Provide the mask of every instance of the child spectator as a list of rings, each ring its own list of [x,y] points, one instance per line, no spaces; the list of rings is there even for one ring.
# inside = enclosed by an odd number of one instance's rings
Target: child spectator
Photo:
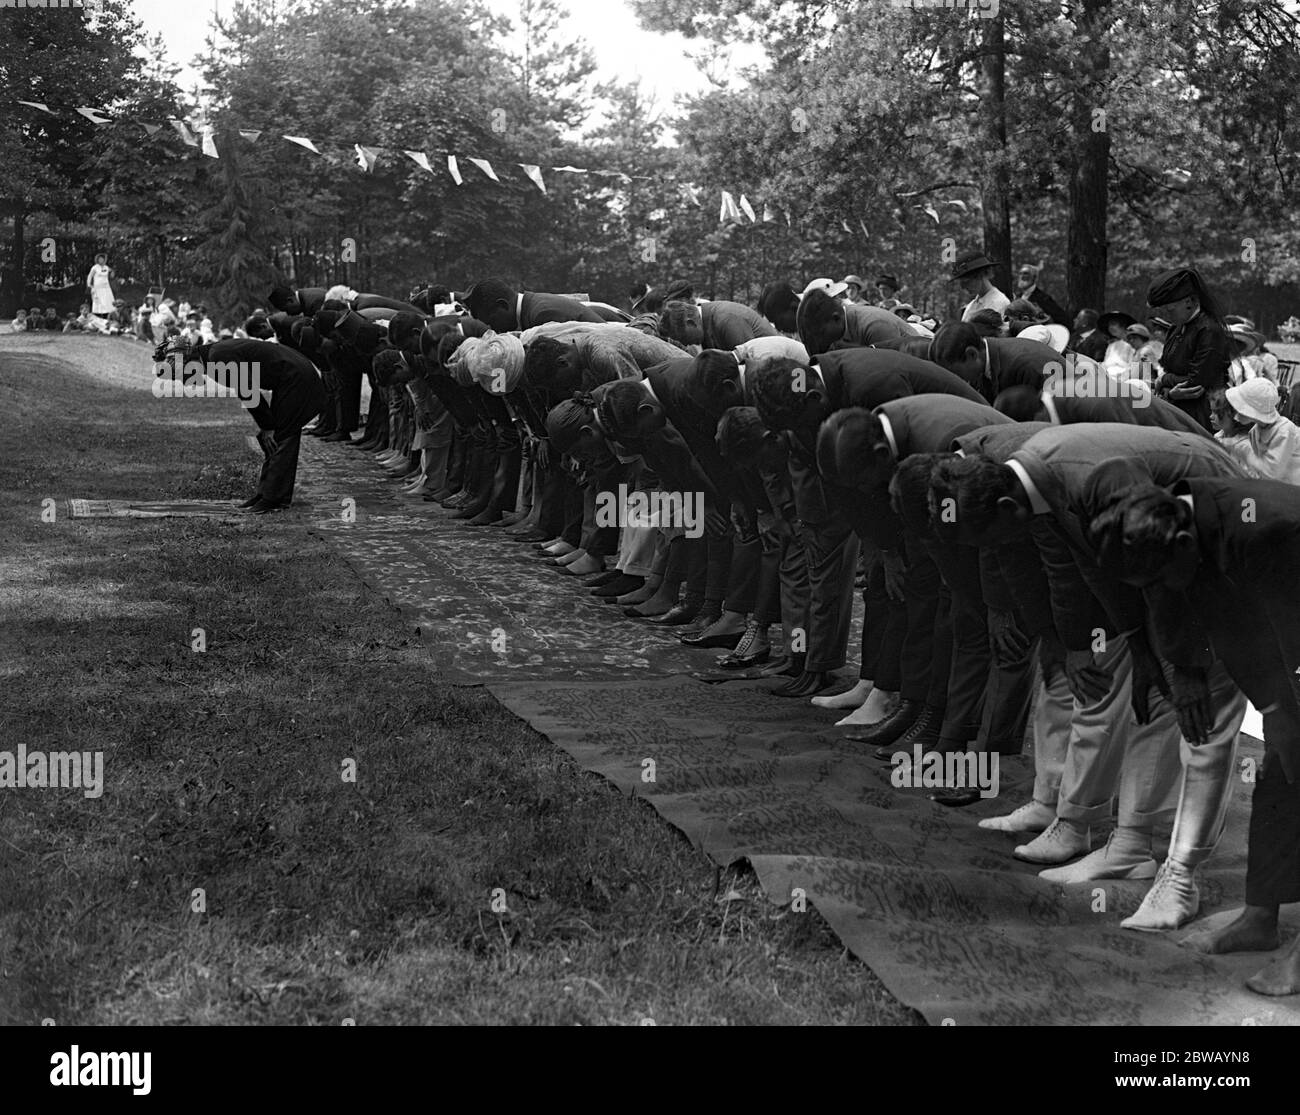
[[[16,311],[16,315],[7,330],[12,333],[19,333],[28,331],[28,315],[26,310],[20,308]]]

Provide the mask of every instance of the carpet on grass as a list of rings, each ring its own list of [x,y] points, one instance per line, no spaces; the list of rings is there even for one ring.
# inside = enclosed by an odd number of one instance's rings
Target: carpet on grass
[[[560,572],[530,544],[516,542],[495,527],[469,528],[436,504],[398,497],[395,484],[364,454],[344,447],[305,443],[299,480],[307,485],[320,512],[314,519],[314,528],[329,537],[362,580],[402,610],[408,622],[418,628],[438,667],[455,683],[477,685],[493,679],[524,678],[563,680],[675,675],[710,668],[720,651],[708,653],[683,647],[674,631],[625,617],[618,606],[593,599],[580,578]]]
[[[747,859],[771,901],[790,905],[797,889],[823,914],[842,941],[881,978],[891,993],[938,1025],[1143,1025],[1300,1024],[1300,1000],[1257,997],[1242,984],[1270,958],[1266,953],[1212,958],[1179,943],[1223,922],[1243,901],[1250,786],[1237,786],[1224,840],[1202,871],[1202,917],[1177,934],[1146,934],[1120,929],[1119,921],[1137,908],[1151,881],[1105,881],[1069,888],[1045,882],[1011,855],[1016,839],[976,828],[976,821],[1028,799],[1033,767],[1026,757],[1002,760],[1000,797],[963,809],[947,809],[928,800],[929,789],[893,787],[890,766],[870,757],[831,728],[836,715],[768,695],[765,682],[713,687],[689,677],[561,684],[529,681],[492,683],[489,692],[586,767],[645,800],[720,865]],[[1283,912],[1288,942],[1297,929],[1294,906]],[[1243,738],[1242,754],[1260,761],[1262,747]]]

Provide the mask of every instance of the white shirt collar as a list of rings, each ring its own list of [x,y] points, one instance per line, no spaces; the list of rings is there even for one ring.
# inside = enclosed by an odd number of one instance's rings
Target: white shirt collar
[[[522,311],[524,296],[524,292],[519,292],[517,296],[516,315],[517,324],[522,328]]]
[[[882,428],[894,457],[896,461],[899,456],[897,442],[888,416],[882,411],[878,411],[877,416],[881,422]]]
[[[656,402],[659,402],[658,398],[650,382],[646,377],[638,381]]]
[[[1050,506],[1038,490],[1022,464],[1014,459],[1009,459],[1007,464],[1017,477],[1029,498],[1031,509],[1034,515],[1050,514],[1051,510]]]
[[[1053,393],[1049,389],[1044,389],[1041,395],[1041,400],[1047,412],[1049,421],[1054,425],[1060,425],[1061,421],[1056,407]]]

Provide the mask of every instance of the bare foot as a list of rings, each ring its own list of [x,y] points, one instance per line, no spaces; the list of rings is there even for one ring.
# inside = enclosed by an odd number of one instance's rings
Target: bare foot
[[[1204,939],[1185,942],[1203,952],[1213,954],[1225,954],[1239,952],[1266,952],[1278,948],[1280,943],[1277,924],[1277,911],[1263,908],[1247,906],[1235,920]]]
[[[1284,955],[1274,960],[1259,972],[1247,980],[1247,987],[1257,993],[1268,996],[1287,996],[1300,993],[1300,937],[1297,937]]]

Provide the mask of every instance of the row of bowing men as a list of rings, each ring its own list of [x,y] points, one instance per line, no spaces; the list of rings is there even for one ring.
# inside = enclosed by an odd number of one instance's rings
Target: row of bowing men
[[[1299,488],[1246,476],[1203,426],[1141,383],[1119,380],[1033,340],[981,337],[955,323],[924,339],[888,311],[810,296],[770,320],[735,302],[696,303],[689,292],[634,320],[608,307],[482,280],[460,294],[428,287],[403,302],[349,292],[276,290],[270,328],[320,367],[331,402],[314,433],[376,453],[410,496],[440,503],[469,526],[497,528],[503,545],[532,542],[620,617],[677,628],[686,646],[727,650],[717,667],[779,680],[772,693],[844,711],[845,739],[888,762],[900,751],[1020,753],[1032,739],[1033,794],[1016,808],[978,822],[1015,838],[1012,855],[1063,886],[1113,879],[1152,880],[1124,928],[1154,932],[1180,928],[1199,912],[1198,870],[1221,840],[1230,797],[1244,776],[1236,749],[1248,699],[1263,713],[1265,756],[1255,771],[1244,912],[1204,943],[1209,952],[1277,949],[1280,906],[1300,900],[1300,717]],[[1266,995],[1300,991],[1300,948],[1294,946],[1249,982]],[[857,681],[842,681],[858,585],[864,606]],[[363,439],[354,441],[362,376],[373,391]],[[971,786],[948,786],[935,800],[958,807],[980,798]]]

